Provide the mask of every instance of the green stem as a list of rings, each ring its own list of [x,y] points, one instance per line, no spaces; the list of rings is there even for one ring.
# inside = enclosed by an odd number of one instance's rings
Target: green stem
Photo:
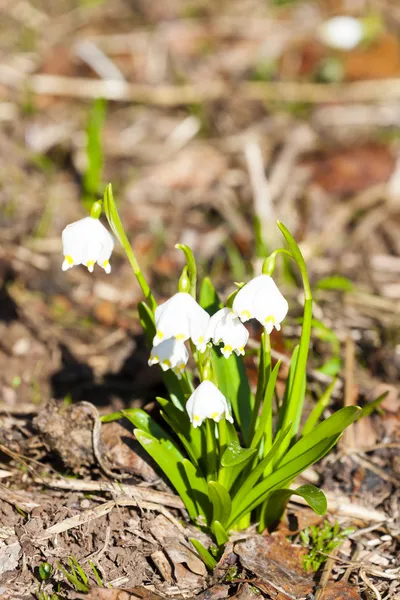
[[[217,480],[217,445],[215,435],[215,425],[213,420],[207,418],[205,422],[206,434],[207,461],[207,480]]]
[[[259,411],[265,392],[271,368],[271,352],[270,335],[263,331],[261,338],[259,357],[258,379],[254,407],[252,410],[252,416],[251,418],[249,440],[252,440],[255,432]]]
[[[104,193],[104,207],[107,218],[111,228],[124,249],[135,276],[142,290],[148,304],[153,313],[157,305],[157,304],[149,286],[143,274],[129,242],[123,227],[118,213],[113,195],[111,184],[108,184]]]
[[[279,457],[283,455],[287,449],[291,438],[296,435],[299,427],[302,411],[304,399],[303,388],[305,380],[307,362],[311,336],[312,316],[312,294],[304,259],[298,246],[291,234],[283,224],[278,221],[278,225],[288,244],[290,249],[290,254],[297,264],[302,278],[305,299],[304,304],[304,308],[302,330],[300,340],[298,357],[293,381],[287,402],[287,406],[281,427],[284,430],[292,421],[292,434],[286,443],[280,448]]]

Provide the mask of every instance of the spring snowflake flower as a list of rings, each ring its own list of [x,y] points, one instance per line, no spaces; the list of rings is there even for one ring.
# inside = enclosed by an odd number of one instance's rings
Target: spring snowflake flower
[[[226,398],[220,391],[211,381],[206,380],[201,383],[191,395],[187,402],[186,407],[191,423],[195,428],[200,426],[206,418],[214,419],[215,423],[220,421],[223,416],[230,422],[233,423],[233,419],[230,414]]]
[[[212,339],[214,344],[219,344],[221,341],[224,345],[221,351],[225,358],[229,358],[233,351],[238,355],[244,355],[244,347],[248,340],[249,334],[247,330],[236,315],[228,308],[222,308],[210,318],[206,339]]]
[[[362,22],[357,19],[350,16],[342,16],[344,15],[334,17],[324,22],[319,29],[319,38],[325,45],[335,49],[346,51],[352,50],[354,48],[360,43],[364,35],[364,30]]]
[[[180,380],[188,360],[188,353],[184,343],[173,338],[170,338],[163,341],[158,345],[152,348],[151,354],[148,363],[149,365],[160,364],[161,368],[165,371],[171,368]]]
[[[252,318],[256,318],[264,327],[267,333],[270,334],[274,328],[280,331],[280,324],[285,317],[288,311],[288,303],[270,276],[263,274],[254,278],[240,289],[234,300],[232,308],[234,313],[244,322]]]
[[[114,245],[113,239],[111,235],[98,219],[89,216],[68,225],[62,232],[62,237],[64,261],[62,265],[62,270],[65,271],[76,265],[83,264],[88,268],[89,272],[93,272],[95,263],[102,267],[106,273],[110,273],[111,269],[109,261]]]
[[[200,352],[204,352],[207,343],[206,332],[208,324],[210,318],[208,314],[194,299],[191,295],[185,292],[179,292],[164,303],[156,308],[155,314],[156,334],[153,340],[153,346],[158,346],[164,340],[171,338],[184,342],[190,338],[196,347]]]

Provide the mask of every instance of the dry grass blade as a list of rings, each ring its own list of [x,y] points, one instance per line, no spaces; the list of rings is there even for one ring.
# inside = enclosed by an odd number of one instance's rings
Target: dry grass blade
[[[173,508],[184,509],[184,505],[182,501],[178,496],[171,494],[137,486],[124,484],[118,484],[110,482],[101,482],[81,480],[43,479],[38,479],[37,482],[44,484],[49,487],[56,489],[92,492],[108,492],[120,497],[124,494],[127,498],[133,498],[142,504],[142,502],[150,502],[155,505],[156,504]]]

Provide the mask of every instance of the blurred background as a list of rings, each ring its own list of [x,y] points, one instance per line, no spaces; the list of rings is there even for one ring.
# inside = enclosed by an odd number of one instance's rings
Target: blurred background
[[[386,403],[396,413],[400,366],[400,6],[396,0],[299,1],[293,0],[56,0],[0,0],[0,404],[8,410],[28,412],[51,397],[94,401],[114,409],[149,398],[160,381],[158,369],[147,367],[148,354],[140,334],[136,306],[142,296],[120,248],[113,253],[111,276],[97,268],[92,276],[81,266],[62,274],[60,233],[67,224],[84,216],[92,201],[102,196],[105,184],[112,182],[121,217],[138,258],[160,301],[175,291],[184,258],[173,246],[178,242],[189,244],[196,254],[201,274],[210,274],[224,298],[233,288],[233,281],[244,281],[252,275],[267,252],[283,244],[275,222],[279,217],[295,235],[306,257],[316,298],[312,368],[317,392],[346,367],[352,378],[348,398],[374,399],[383,389],[390,390]],[[280,264],[278,278],[291,303],[291,320],[273,342],[282,355],[298,336],[301,300],[296,272]]]

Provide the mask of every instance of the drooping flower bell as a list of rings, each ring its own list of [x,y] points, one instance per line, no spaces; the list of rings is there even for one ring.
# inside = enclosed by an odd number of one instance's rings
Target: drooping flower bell
[[[188,353],[183,341],[176,340],[175,338],[170,338],[163,341],[158,345],[152,348],[150,358],[148,362],[149,365],[159,364],[164,371],[171,369],[177,376],[180,380],[188,360]]]
[[[209,418],[217,422],[224,416],[229,422],[233,423],[233,419],[230,414],[226,398],[214,384],[208,380],[204,380],[191,395],[186,404],[186,409],[193,427],[199,427],[205,419]]]
[[[155,314],[156,334],[153,340],[153,345],[158,346],[164,340],[171,338],[184,342],[190,338],[196,347],[200,352],[204,352],[207,343],[206,332],[208,324],[210,318],[208,314],[194,299],[189,293],[183,292],[179,292],[155,309]]]
[[[362,40],[364,36],[364,27],[362,21],[350,16],[340,15],[329,19],[322,24],[319,29],[319,38],[325,45],[338,50],[347,51],[351,50],[357,46]]]
[[[243,355],[245,346],[249,338],[249,334],[246,328],[240,321],[233,311],[228,308],[222,308],[210,318],[209,324],[207,330],[207,339],[211,339],[215,345],[221,342],[225,345],[220,349],[224,357],[227,358],[234,352],[238,355]]]
[[[234,299],[232,308],[234,313],[244,322],[252,318],[256,318],[264,327],[268,334],[272,332],[273,328],[280,330],[280,324],[285,317],[288,311],[288,304],[286,300],[279,290],[272,278],[268,275],[262,274],[251,280],[239,290]]]
[[[114,242],[111,235],[98,219],[88,216],[68,225],[62,232],[62,237],[64,261],[62,265],[62,270],[65,271],[76,265],[83,264],[88,268],[89,272],[93,272],[95,263],[102,267],[106,273],[110,273],[111,269],[109,260],[114,246]]]

